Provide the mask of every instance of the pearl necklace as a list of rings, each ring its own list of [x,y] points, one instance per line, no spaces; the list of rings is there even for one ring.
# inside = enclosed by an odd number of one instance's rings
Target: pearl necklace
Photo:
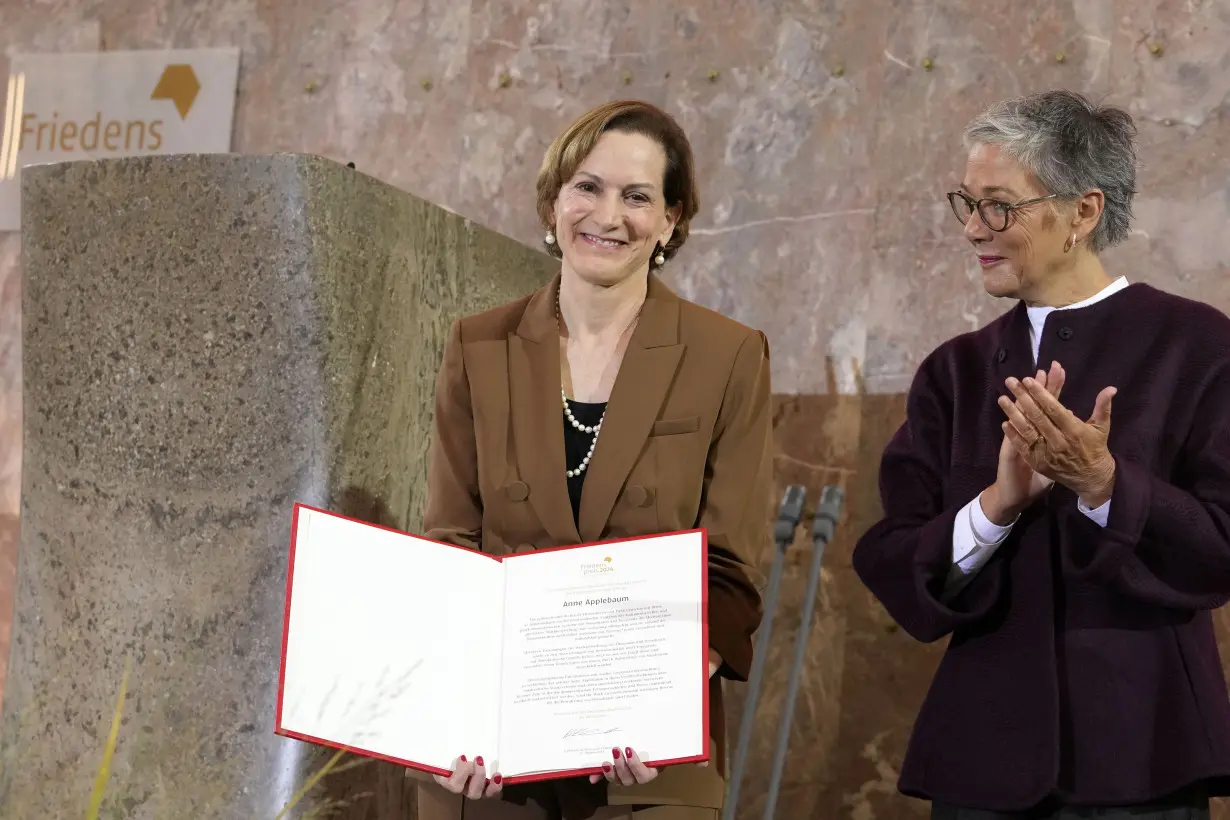
[[[600,429],[605,418],[606,407],[595,425],[590,426],[581,424],[572,413],[564,388],[561,386],[561,399],[565,416],[572,427],[581,432],[593,435],[588,451],[579,464],[575,469],[566,469],[566,474],[568,478],[580,476],[586,471],[595,451]],[[629,329],[639,316],[639,310],[620,334],[621,337]],[[560,314],[559,297],[557,292],[556,309],[557,326],[561,319]]]
[[[577,467],[566,471],[566,475],[570,478],[579,476],[586,471],[594,453],[602,422],[605,417],[605,408],[597,424],[590,426],[582,425],[574,416],[570,408],[569,403],[563,388],[561,388],[561,396],[565,415],[572,427],[586,434],[593,433],[593,438],[586,454]]]

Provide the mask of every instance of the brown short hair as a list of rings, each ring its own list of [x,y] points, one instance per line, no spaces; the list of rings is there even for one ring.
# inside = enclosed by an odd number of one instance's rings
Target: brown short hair
[[[633,100],[620,100],[606,103],[583,114],[555,139],[546,152],[537,179],[537,209],[544,226],[551,227],[552,207],[564,183],[572,177],[604,133],[611,131],[640,134],[654,140],[662,147],[666,157],[664,196],[668,207],[680,206],[680,215],[672,236],[662,253],[668,260],[686,241],[691,220],[697,212],[698,200],[691,145],[683,130],[669,114],[650,103]],[[557,244],[546,246],[549,253],[557,257],[561,255]]]

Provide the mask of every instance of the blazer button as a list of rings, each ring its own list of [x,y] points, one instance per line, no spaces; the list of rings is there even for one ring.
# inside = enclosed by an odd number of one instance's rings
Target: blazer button
[[[517,502],[524,501],[529,496],[529,489],[528,485],[521,481],[514,481],[506,487],[506,495],[512,501]]]
[[[1007,351],[1002,347],[997,350],[996,357],[997,362],[1002,363],[1006,360],[1007,356]]]
[[[643,507],[648,506],[652,499],[652,493],[644,487],[639,485],[633,485],[626,490],[625,495],[626,500],[632,505],[636,507]]]
[[[1073,330],[1069,327],[1065,326],[1058,329],[1057,334],[1060,339],[1065,341],[1070,340],[1073,336]]]

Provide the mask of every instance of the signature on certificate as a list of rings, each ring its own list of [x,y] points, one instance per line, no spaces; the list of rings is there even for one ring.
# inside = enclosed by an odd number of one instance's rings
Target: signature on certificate
[[[612,728],[575,728],[568,731],[564,736],[564,738],[579,736],[589,736],[609,734],[615,733],[621,731],[620,727]]]

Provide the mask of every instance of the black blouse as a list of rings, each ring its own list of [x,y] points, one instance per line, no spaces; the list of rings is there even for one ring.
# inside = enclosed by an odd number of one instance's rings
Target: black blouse
[[[561,416],[564,427],[564,437],[566,469],[573,470],[580,466],[582,460],[588,453],[596,434],[575,429],[561,409]],[[598,424],[606,408],[606,403],[586,403],[569,400],[568,404],[574,418],[582,425],[591,426]],[[579,522],[579,513],[583,484],[588,470],[577,476],[567,478],[568,488],[574,519]]]

